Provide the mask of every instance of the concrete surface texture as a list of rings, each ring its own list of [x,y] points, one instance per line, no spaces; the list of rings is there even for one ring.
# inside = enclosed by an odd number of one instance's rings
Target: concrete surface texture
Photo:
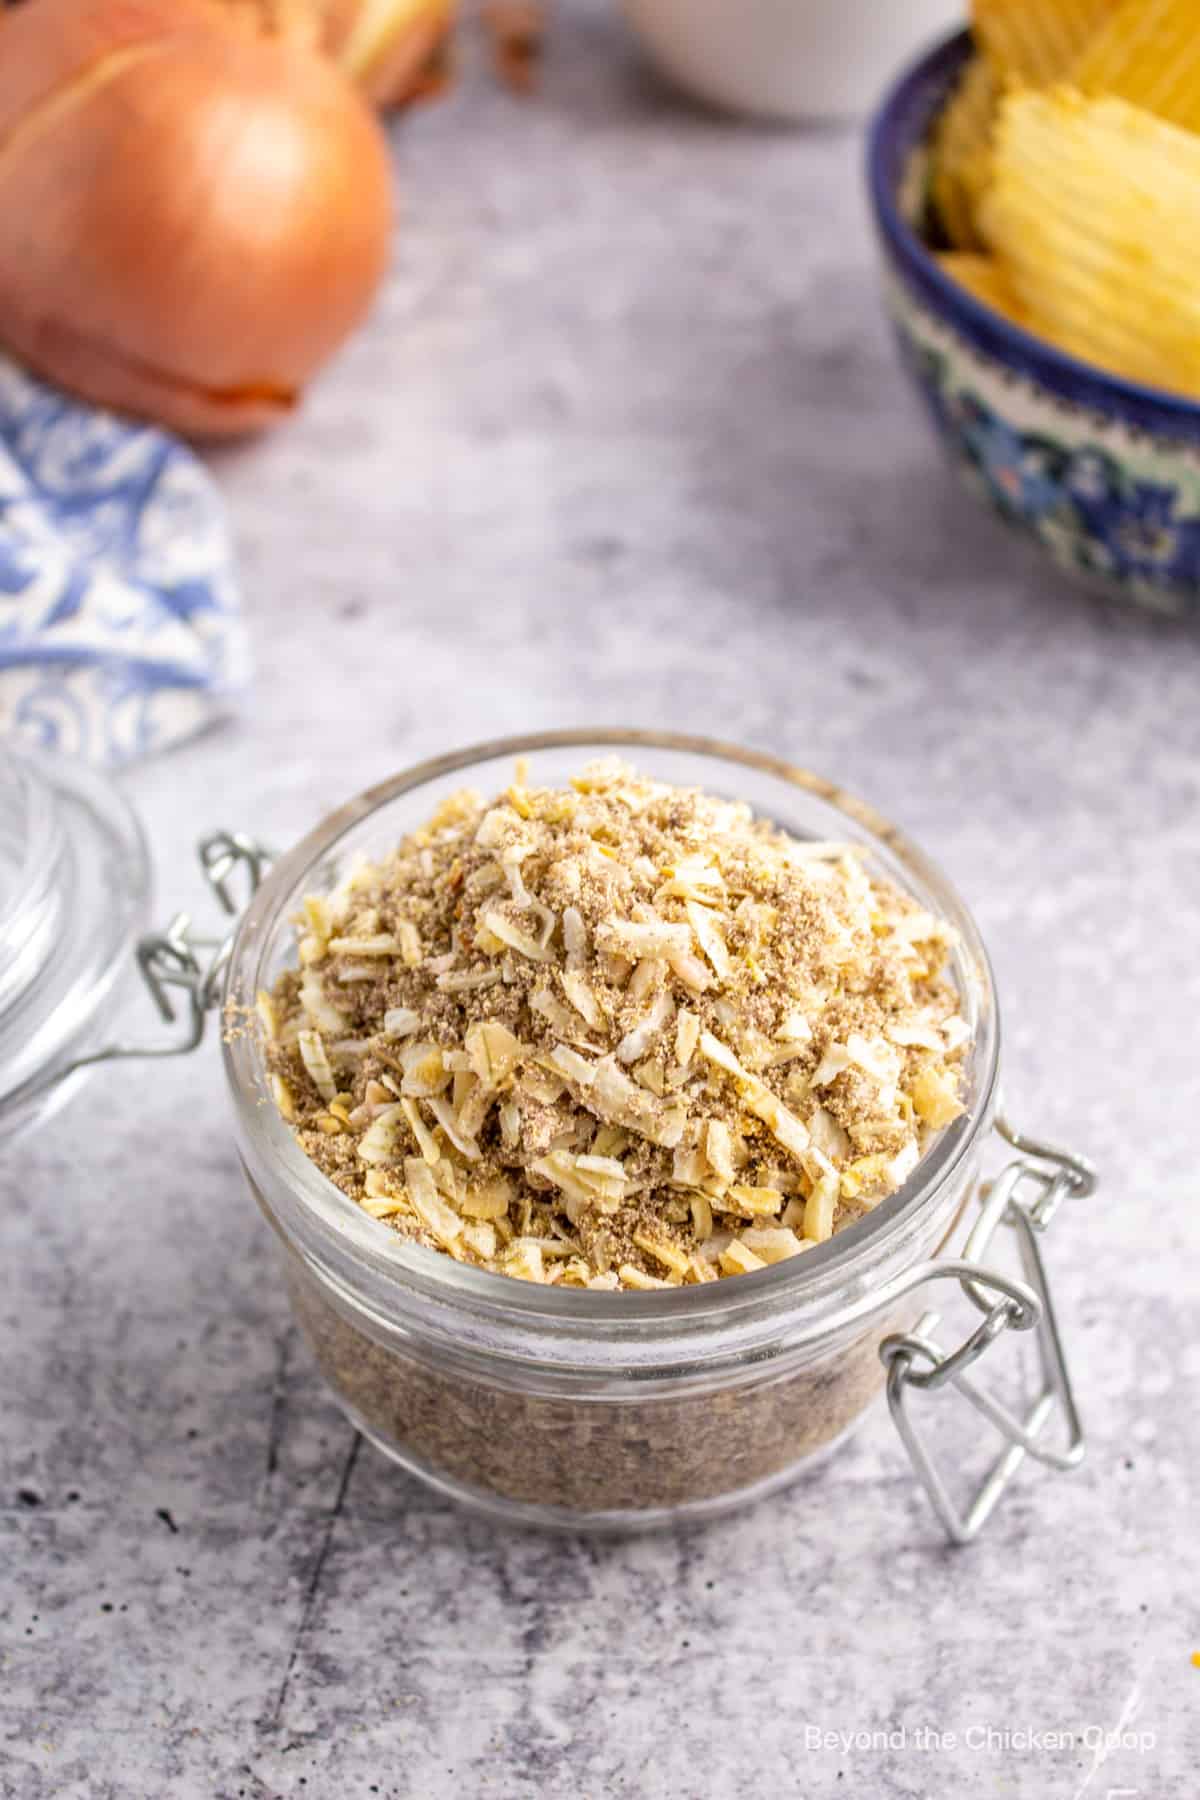
[[[471,63],[457,95],[395,129],[407,215],[379,311],[288,430],[214,459],[235,518],[260,671],[240,722],[127,778],[155,847],[161,913],[202,902],[191,847],[201,830],[229,822],[283,845],[349,793],[437,748],[535,725],[649,723],[713,732],[834,772],[920,838],[967,893],[992,947],[1006,1010],[1008,1105],[1026,1127],[1088,1150],[1102,1166],[1102,1192],[1060,1216],[1048,1246],[1091,1438],[1088,1463],[1069,1478],[1027,1472],[976,1549],[944,1548],[882,1410],[820,1476],[740,1519],[621,1544],[507,1533],[463,1515],[393,1470],[340,1419],[291,1325],[266,1233],[238,1181],[216,1056],[107,1072],[50,1129],[6,1155],[1,1169],[0,1792],[6,1800],[366,1800],[825,1797],[1185,1800],[1200,1762],[1196,1140],[1200,914],[1200,643],[1171,624],[1108,612],[1067,586],[960,494],[938,461],[881,324],[854,134],[750,130],[691,110],[655,86],[605,5],[562,5],[540,95],[518,102]],[[966,1466],[983,1448],[948,1400],[937,1421]]]

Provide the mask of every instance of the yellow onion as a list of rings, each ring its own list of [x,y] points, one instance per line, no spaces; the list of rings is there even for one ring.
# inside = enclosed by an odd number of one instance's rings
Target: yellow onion
[[[292,409],[306,384],[364,314],[387,265],[392,209],[387,147],[368,106],[330,62],[296,44],[234,32],[210,0],[27,0],[0,20],[0,339],[35,370],[94,401],[144,415],[198,436],[230,435],[267,425]]]

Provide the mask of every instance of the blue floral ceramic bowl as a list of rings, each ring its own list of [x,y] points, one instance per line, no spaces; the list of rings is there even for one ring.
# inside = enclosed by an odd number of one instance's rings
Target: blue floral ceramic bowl
[[[1200,617],[1200,403],[1115,378],[1052,347],[982,305],[944,274],[929,249],[934,229],[927,196],[928,133],[971,49],[970,34],[961,33],[937,48],[902,77],[885,99],[872,125],[869,148],[869,188],[884,259],[886,296],[904,361],[932,415],[936,429],[968,485],[1011,523],[1040,540],[1058,565],[1107,592],[1163,611]]]

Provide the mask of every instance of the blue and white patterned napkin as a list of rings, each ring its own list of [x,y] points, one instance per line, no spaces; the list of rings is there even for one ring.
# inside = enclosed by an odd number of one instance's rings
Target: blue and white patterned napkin
[[[249,659],[224,508],[212,480],[190,451],[166,434],[66,399],[0,355],[0,729],[29,735],[38,743],[114,765],[179,742],[227,710],[249,679]]]

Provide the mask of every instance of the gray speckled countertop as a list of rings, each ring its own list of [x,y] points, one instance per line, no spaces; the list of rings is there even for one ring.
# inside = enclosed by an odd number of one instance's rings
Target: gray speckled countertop
[[[1030,1126],[1089,1149],[1103,1166],[1103,1194],[1062,1218],[1050,1249],[1092,1441],[1086,1467],[1066,1479],[1028,1474],[977,1549],[943,1548],[882,1412],[817,1479],[740,1520],[619,1545],[504,1533],[458,1514],[362,1448],[326,1398],[288,1319],[265,1231],[238,1184],[216,1058],[111,1072],[1,1170],[0,1793],[9,1800],[180,1800],[684,1797],[1185,1800],[1200,1764],[1200,1534],[1197,1517],[1197,1015],[1200,1010],[1200,642],[1173,626],[1098,610],[962,499],[937,461],[880,324],[853,136],[749,131],[692,112],[654,88],[602,5],[562,9],[543,94],[522,105],[478,76],[395,134],[409,217],[379,313],[287,431],[215,459],[235,516],[259,665],[255,702],[243,721],[129,777],[156,849],[162,910],[199,899],[190,848],[198,829],[228,820],[285,843],[346,794],[437,747],[539,724],[651,722],[716,732],[835,772],[922,838],[967,893],[990,940],[1007,1009],[1009,1105]],[[1082,1735],[1116,1726],[1152,1741],[1103,1756]],[[890,1747],[814,1744],[812,1733],[894,1733]]]

